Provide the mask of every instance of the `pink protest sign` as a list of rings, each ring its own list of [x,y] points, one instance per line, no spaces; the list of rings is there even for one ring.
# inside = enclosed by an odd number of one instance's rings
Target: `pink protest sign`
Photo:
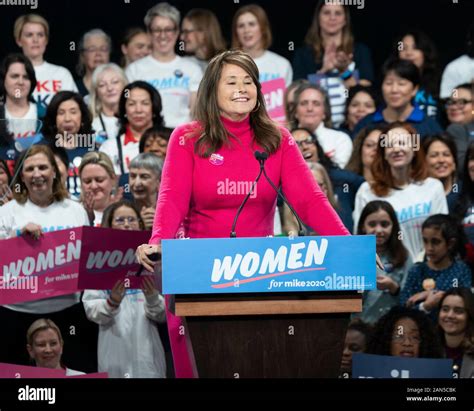
[[[79,272],[79,264],[81,249],[81,228],[75,228],[45,234],[37,241],[28,236],[21,236],[6,240],[1,240],[0,267],[1,271],[0,282],[0,305],[42,299],[76,292]]]
[[[98,289],[102,290],[111,289],[118,280],[126,278],[126,288],[141,288],[142,281],[144,276],[154,274],[144,271],[137,278],[137,273],[140,267],[136,260],[135,255],[136,248],[140,245],[148,242],[150,235],[150,231],[133,231],[102,228],[84,227],[80,264],[79,269],[80,273],[78,285],[80,289]]]
[[[284,97],[285,92],[286,88],[284,78],[279,78],[271,81],[262,82],[262,92],[264,95],[267,111],[270,117],[281,124],[285,124]]]
[[[53,369],[37,367],[12,364],[4,363],[0,363],[0,378],[16,378],[14,379],[23,378],[66,378],[66,370],[62,369]]]

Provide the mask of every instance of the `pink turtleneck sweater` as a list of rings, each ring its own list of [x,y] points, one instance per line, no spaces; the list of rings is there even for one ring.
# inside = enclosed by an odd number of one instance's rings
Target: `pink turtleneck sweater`
[[[253,140],[253,133],[248,118],[238,123],[222,117],[223,124],[228,131],[237,137],[239,141],[231,138],[232,147],[222,147],[217,153],[218,157],[202,158],[193,152],[196,138],[186,138],[185,134],[191,129],[198,127],[198,123],[194,122],[183,125],[175,129],[170,139],[164,166],[157,208],[150,243],[155,245],[162,239],[174,239],[182,223],[184,223],[184,236],[192,238],[210,238],[229,237],[233,221],[237,210],[259,172],[259,164],[254,155],[255,150],[263,151]],[[281,184],[283,192],[302,220],[306,224],[321,235],[348,235],[349,233],[319,187],[304,160],[291,134],[285,128],[280,128],[282,139],[280,148],[267,159],[265,169],[270,178],[277,187]],[[256,193],[251,196],[239,217],[236,228],[237,237],[255,237],[273,235],[274,217],[277,195],[263,175],[257,185]]]
[[[196,122],[183,125],[175,129],[170,139],[164,166],[157,208],[150,243],[155,244],[164,239],[174,239],[183,225],[184,235],[191,238],[208,238],[229,237],[236,212],[259,172],[259,163],[254,157],[254,151],[262,149],[253,142],[253,135],[248,117],[239,123],[223,118],[224,127],[240,141],[232,140],[232,147],[224,147],[209,158],[202,158],[194,153],[195,138],[186,138],[187,131],[200,127]],[[281,186],[290,203],[305,223],[322,235],[345,235],[349,234],[316,182],[290,133],[281,127],[282,139],[280,148],[267,159],[265,167],[267,174],[276,186]],[[272,235],[277,195],[262,174],[254,194],[250,197],[237,222],[236,231],[237,237],[252,237]],[[198,376],[189,339],[189,332],[181,332],[185,324],[169,310],[169,296],[166,296],[167,308],[166,313],[176,378],[190,378]]]

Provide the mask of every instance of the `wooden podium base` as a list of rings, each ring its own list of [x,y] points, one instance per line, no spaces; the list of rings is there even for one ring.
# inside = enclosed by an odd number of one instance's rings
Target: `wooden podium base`
[[[361,311],[361,293],[306,293],[290,296],[284,294],[260,296],[245,295],[191,296],[176,296],[175,311],[178,316],[185,316],[200,378],[338,378],[339,371],[346,330],[351,312]]]

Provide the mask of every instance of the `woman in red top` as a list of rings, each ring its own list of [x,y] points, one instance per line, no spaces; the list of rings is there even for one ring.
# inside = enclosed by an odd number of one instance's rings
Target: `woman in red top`
[[[161,240],[184,236],[192,238],[208,238],[229,237],[235,214],[259,171],[259,164],[253,155],[256,150],[268,152],[269,156],[265,166],[266,172],[276,186],[280,186],[290,202],[305,224],[321,235],[348,235],[349,233],[319,187],[288,130],[275,124],[269,117],[266,111],[257,67],[252,59],[243,51],[225,51],[211,60],[202,80],[197,94],[196,115],[197,121],[182,125],[176,128],[171,136],[166,157],[157,207],[150,244],[140,245],[137,250],[137,259],[148,270],[153,271],[153,262],[147,257],[150,253],[161,252]],[[277,195],[265,179],[260,179],[240,216],[235,230],[238,237],[260,237],[273,235],[273,226]],[[191,377],[195,375],[192,362],[186,349],[186,340],[180,319],[167,312],[169,330],[177,377]],[[248,187],[247,191],[240,190],[225,191],[232,185],[236,187]]]

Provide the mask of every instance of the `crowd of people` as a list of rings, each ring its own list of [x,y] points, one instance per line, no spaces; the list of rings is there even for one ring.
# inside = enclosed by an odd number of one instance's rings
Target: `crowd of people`
[[[191,9],[183,18],[177,8],[163,1],[146,11],[143,27],[128,27],[120,43],[122,58],[119,64],[110,61],[113,41],[100,27],[86,32],[80,40],[76,77],[66,68],[43,60],[50,35],[49,21],[37,14],[20,15],[11,30],[20,51],[6,55],[0,64],[0,241],[22,235],[37,239],[47,232],[87,225],[123,230],[153,230],[151,241],[182,236],[219,238],[221,228],[203,230],[217,193],[209,194],[218,175],[209,178],[207,166],[224,154],[230,165],[244,167],[248,152],[226,151],[236,138],[244,148],[256,142],[271,155],[279,151],[280,141],[292,140],[298,149],[281,155],[281,168],[302,177],[295,184],[272,168],[271,172],[312,235],[345,234],[376,235],[376,251],[385,269],[377,278],[377,288],[363,293],[363,312],[354,314],[345,338],[340,376],[351,376],[352,352],[408,357],[453,359],[453,373],[460,377],[474,377],[474,298],[471,291],[474,262],[474,24],[467,30],[466,53],[440,70],[436,46],[427,34],[417,29],[401,32],[382,67],[374,67],[369,47],[354,39],[349,6],[331,4],[320,0],[302,47],[294,50],[292,62],[270,50],[273,32],[266,11],[257,4],[241,6],[233,17],[231,42],[225,40],[217,17],[210,9]],[[63,368],[69,373],[104,371],[117,378],[164,377],[174,375],[166,356],[169,346],[165,323],[181,324],[168,315],[165,299],[145,276],[141,289],[127,289],[121,281],[110,290],[95,290],[0,307],[0,318],[10,332],[0,340],[0,362],[27,365],[32,359],[38,367]],[[297,235],[298,223],[287,206],[274,201],[273,192],[261,190],[264,207],[257,212],[263,223],[244,235]],[[261,82],[284,79],[286,123],[277,125],[262,114],[266,102],[261,96]],[[233,215],[245,194],[228,202],[222,198],[222,225]],[[244,105],[254,100],[257,107],[243,110],[235,120],[225,116],[236,102]],[[306,191],[325,197],[323,208],[316,207]],[[184,127],[195,119],[201,124],[200,136]],[[199,180],[210,180],[206,186],[192,187]],[[178,40],[184,43],[184,51],[177,54]],[[232,95],[234,87],[242,87],[242,94]],[[227,49],[240,50],[241,54],[225,54]],[[381,85],[375,83],[376,74],[381,73]],[[258,78],[251,75],[255,64]],[[296,168],[302,162],[307,170]]]

